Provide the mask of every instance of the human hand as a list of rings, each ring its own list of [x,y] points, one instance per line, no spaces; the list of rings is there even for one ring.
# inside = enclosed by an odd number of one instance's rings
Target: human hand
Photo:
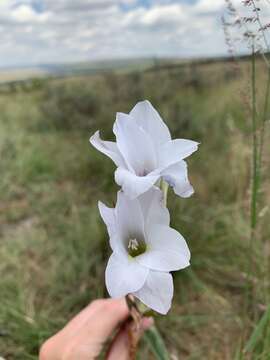
[[[96,359],[102,350],[103,345],[114,331],[118,330],[111,344],[106,357],[107,360],[129,360],[129,354],[128,322],[129,312],[125,299],[102,299],[94,301],[69,322],[64,328],[55,335],[46,341],[42,346],[40,352],[40,360],[91,360]],[[149,328],[153,323],[152,318],[143,318],[141,322],[141,327],[140,334],[142,335],[143,331]]]

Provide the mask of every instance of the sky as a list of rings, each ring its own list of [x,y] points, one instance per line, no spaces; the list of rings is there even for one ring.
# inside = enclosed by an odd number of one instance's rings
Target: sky
[[[182,57],[180,58],[223,55],[227,53],[221,22],[221,16],[224,10],[224,0],[0,0],[0,67],[72,62],[105,59],[140,57]]]

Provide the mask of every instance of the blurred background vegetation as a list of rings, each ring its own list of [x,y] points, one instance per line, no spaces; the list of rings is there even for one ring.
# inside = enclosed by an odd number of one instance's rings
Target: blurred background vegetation
[[[113,205],[117,188],[113,181],[114,166],[111,161],[91,147],[88,140],[95,130],[100,129],[104,138],[113,139],[112,128],[116,111],[127,112],[140,100],[147,99],[151,101],[168,125],[174,137],[188,138],[201,142],[200,150],[189,159],[189,173],[195,192],[192,198],[184,199],[169,195],[172,225],[186,237],[192,253],[192,267],[175,274],[175,292],[172,310],[166,317],[158,316],[157,321],[169,349],[175,359],[270,359],[270,326],[266,326],[259,335],[251,352],[243,353],[240,349],[249,339],[255,325],[265,310],[270,298],[269,273],[270,248],[269,243],[270,226],[268,205],[270,192],[269,180],[265,182],[260,195],[258,241],[250,245],[249,205],[250,201],[251,142],[251,124],[249,106],[250,63],[243,58],[237,68],[228,60],[179,63],[166,63],[143,66],[133,63],[131,68],[110,69],[81,73],[55,78],[45,77],[2,83],[0,87],[0,190],[1,194],[0,207],[0,355],[7,359],[25,360],[37,359],[40,344],[59,329],[75,314],[93,299],[107,296],[104,284],[104,268],[110,252],[106,230],[99,217],[97,206],[98,199]],[[263,65],[258,60],[258,93],[262,90],[265,73]],[[147,343],[142,342],[139,359],[152,359]],[[264,176],[269,175],[270,163],[264,158]],[[249,271],[252,281],[246,281]]]

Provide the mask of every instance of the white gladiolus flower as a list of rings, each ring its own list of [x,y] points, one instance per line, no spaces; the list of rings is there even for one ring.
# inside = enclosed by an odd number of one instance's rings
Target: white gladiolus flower
[[[150,190],[136,199],[132,200],[122,191],[118,192],[116,208],[109,208],[99,201],[99,208],[101,216],[107,227],[110,239],[110,245],[113,251],[108,263],[105,274],[106,286],[111,297],[121,297],[131,293],[146,305],[159,313],[166,314],[170,308],[173,295],[173,280],[170,271],[180,270],[189,266],[190,252],[184,238],[175,230],[169,226],[170,218],[169,213],[163,202],[162,192],[153,186]]]
[[[149,190],[161,177],[172,186],[176,194],[182,197],[188,197],[193,193],[193,189],[188,180],[187,171],[187,165],[184,159],[198,149],[198,143],[194,141],[183,139],[172,139],[168,128],[149,101],[142,101],[137,104],[129,114],[117,113],[116,120],[113,129],[116,139],[116,143],[108,141],[101,140],[98,130],[90,139],[91,144],[112,159],[117,167],[115,174],[116,183],[121,186],[123,190],[129,197],[133,199]]]

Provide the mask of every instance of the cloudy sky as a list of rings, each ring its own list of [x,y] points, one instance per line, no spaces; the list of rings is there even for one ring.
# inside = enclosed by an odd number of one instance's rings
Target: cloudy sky
[[[0,66],[28,65],[43,63],[67,62],[128,57],[169,56],[191,57],[198,56],[212,56],[227,53],[221,23],[221,15],[224,9],[224,0],[0,0]]]

